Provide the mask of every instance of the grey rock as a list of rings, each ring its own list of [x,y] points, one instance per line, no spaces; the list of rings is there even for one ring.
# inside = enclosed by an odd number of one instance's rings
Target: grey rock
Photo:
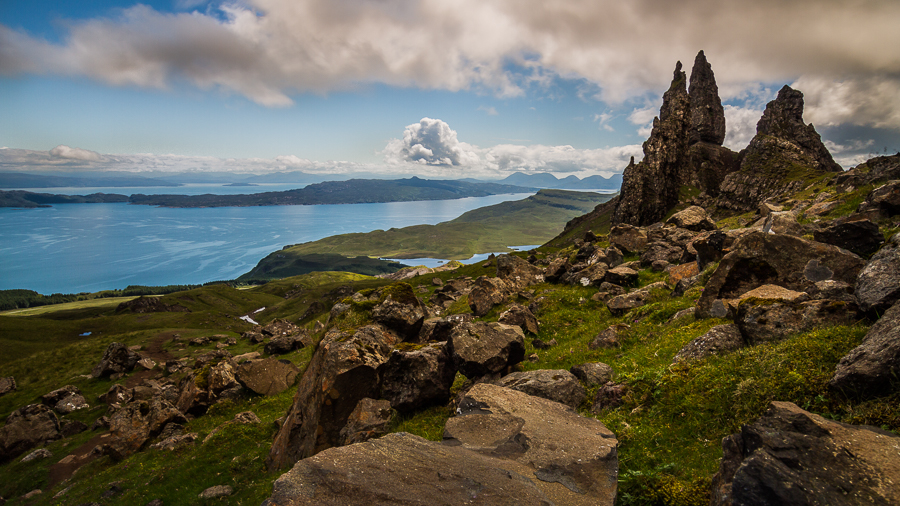
[[[594,396],[592,408],[592,413],[599,414],[608,409],[613,409],[623,404],[624,398],[628,391],[626,385],[609,381],[598,389]]]
[[[891,384],[900,374],[900,305],[894,305],[870,328],[861,344],[841,359],[829,384],[831,388],[843,391],[857,397],[868,397],[888,392]]]
[[[525,349],[524,344],[524,334],[518,326],[511,326],[498,323],[487,323],[477,322],[458,325],[453,330],[449,343],[452,356],[457,369],[468,378],[473,379],[489,374],[500,373],[508,367],[516,364],[524,360]]]
[[[608,283],[622,287],[626,286],[630,286],[637,282],[639,275],[637,271],[623,265],[607,270],[604,280]],[[603,285],[599,288],[603,291]]]
[[[673,362],[686,362],[700,360],[712,355],[719,355],[740,349],[744,346],[744,340],[736,324],[727,324],[713,327],[705,334],[693,340],[683,347],[675,356]]]
[[[91,373],[94,378],[107,377],[114,374],[126,373],[132,371],[140,358],[140,355],[128,349],[123,343],[113,342],[106,349],[103,356],[98,364],[93,368]]]
[[[293,386],[300,371],[297,367],[288,361],[277,360],[272,358],[252,360],[239,365],[234,378],[242,385],[255,393],[268,396],[275,395]]]
[[[700,51],[696,56],[691,73],[689,89],[691,122],[689,136],[689,143],[705,142],[720,145],[725,141],[725,117],[711,65],[707,61],[703,51]]]
[[[607,364],[599,362],[589,362],[582,364],[576,365],[570,368],[570,372],[573,374],[589,388],[596,386],[602,385],[612,380],[614,373],[613,369]]]
[[[626,253],[642,253],[646,248],[648,244],[648,240],[646,231],[629,224],[620,224],[612,227],[609,236],[609,241],[612,246]]]
[[[877,225],[869,220],[854,221],[834,224],[814,232],[813,236],[816,241],[827,243],[846,249],[862,256],[867,257],[876,252],[884,242],[884,238]]]
[[[824,326],[849,325],[858,320],[858,307],[854,304],[843,301],[825,300],[815,300],[799,303],[771,303],[767,301],[759,303],[754,300],[746,300],[738,306],[735,322],[750,345],[781,340],[791,335]]]
[[[379,369],[379,374],[381,383],[380,398],[387,400],[394,409],[404,413],[435,405],[446,404],[450,397],[450,389],[454,382],[456,370],[445,342],[429,344],[413,350],[393,350],[387,360]]]
[[[594,337],[588,345],[589,349],[608,348],[614,348],[620,346],[621,334],[631,328],[626,324],[614,324],[609,326]]]
[[[526,307],[518,304],[514,304],[500,315],[498,321],[506,325],[518,325],[523,331],[531,334],[535,334],[539,333],[539,322],[533,313]]]
[[[794,213],[787,211],[781,212],[772,212],[767,215],[763,227],[763,232],[766,233],[791,235],[800,237],[806,233],[806,228],[798,222]]]
[[[232,495],[234,491],[232,487],[227,485],[219,485],[210,487],[201,492],[198,497],[201,499],[215,499]]]
[[[772,402],[764,416],[743,427],[739,433],[726,437],[722,443],[724,454],[712,484],[712,506],[790,505],[807,506],[826,504],[838,506],[866,504],[900,504],[900,467],[896,466],[900,440],[897,435],[871,427],[847,425],[827,420],[787,402]]]
[[[872,313],[883,312],[900,299],[900,234],[895,234],[886,245],[874,255],[859,273],[858,277],[855,281],[855,292],[861,309],[865,312]]]
[[[0,377],[0,396],[5,394],[16,390],[17,386],[14,377],[10,376],[8,377]]]
[[[560,403],[575,409],[583,402],[586,396],[586,392],[576,376],[567,370],[553,370],[541,369],[532,371],[514,372],[502,377],[494,384]]]
[[[53,408],[59,413],[64,415],[81,409],[85,409],[90,407],[78,388],[73,385],[67,385],[42,396],[42,403]]]
[[[340,430],[340,446],[359,443],[387,434],[392,417],[391,403],[386,400],[376,400],[368,398],[362,398],[349,416],[346,425]]]
[[[269,355],[280,355],[285,354],[312,344],[312,338],[305,329],[299,328],[290,334],[280,335],[273,336],[264,348],[265,353]]]
[[[31,404],[18,409],[9,415],[4,426],[0,430],[0,463],[4,463],[33,448],[46,442],[61,438],[59,420],[54,412],[48,407],[41,404]]]
[[[581,417],[569,408],[557,403],[501,387],[482,383],[472,387],[459,404],[458,415],[447,421],[444,435],[445,441],[487,455],[500,455],[533,468],[533,475],[538,481],[557,483],[582,496],[581,504],[614,504],[617,476],[617,455],[615,435],[596,420]]]
[[[697,232],[702,231],[708,231],[715,230],[716,226],[704,208],[697,206],[691,206],[676,213],[667,220],[666,224],[674,225],[678,227]]]
[[[357,329],[351,333],[332,328],[322,339],[300,380],[293,402],[275,438],[266,462],[269,469],[277,469],[340,443],[340,431],[361,399],[378,397],[378,370],[388,359],[394,346],[400,342],[397,336],[381,325],[369,325]]]
[[[394,331],[404,340],[410,340],[416,338],[425,320],[426,314],[426,309],[424,305],[415,294],[411,286],[405,283],[398,283],[389,287],[390,292],[385,296],[384,300],[372,309],[372,318],[377,322]]]
[[[33,451],[24,457],[22,458],[21,462],[25,463],[40,459],[52,457],[52,453],[47,448],[42,448]]]
[[[649,291],[645,290],[638,290],[633,292],[622,295],[616,296],[607,301],[607,307],[612,314],[616,316],[620,316],[635,308],[643,306],[650,297]]]

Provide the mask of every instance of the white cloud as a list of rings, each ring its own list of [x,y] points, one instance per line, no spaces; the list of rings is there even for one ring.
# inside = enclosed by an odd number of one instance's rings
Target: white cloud
[[[631,156],[641,157],[641,146],[633,145],[602,149],[577,149],[569,145],[559,146],[502,144],[487,148],[481,148],[458,140],[457,133],[445,122],[439,119],[423,118],[420,122],[407,126],[402,139],[391,139],[382,153],[387,163],[396,170],[411,173],[420,173],[424,170],[436,177],[457,177],[463,175],[475,177],[502,176],[515,171],[530,172],[555,172],[582,175],[601,174],[607,176],[622,172]]]
[[[800,90],[804,93],[805,108],[804,117],[806,121],[822,126],[830,126],[848,123],[873,127],[900,130],[900,75],[888,76],[875,76],[859,78],[849,78],[836,80],[827,78],[807,76],[802,77],[791,85]]]
[[[731,105],[724,105],[724,112],[726,123],[726,135],[723,145],[735,151],[739,151],[745,148],[756,134],[756,126],[762,115],[764,109],[760,108],[746,107],[739,107]]]
[[[478,156],[471,145],[458,141],[457,132],[451,129],[447,123],[438,119],[425,118],[421,119],[419,123],[408,125],[405,129],[402,139],[394,139],[389,142],[384,151],[385,157],[389,162],[396,163],[410,162],[422,165],[447,166],[468,166],[477,162]]]
[[[649,107],[636,108],[629,114],[628,121],[633,124],[638,126],[637,132],[640,137],[649,137],[652,131],[652,124],[657,115],[659,110],[659,106],[647,106]]]
[[[849,92],[838,104],[818,104],[811,110],[814,121],[845,121],[898,128],[900,59],[895,56],[900,43],[900,3],[895,0],[861,0],[853,2],[758,0],[686,0],[678,3],[662,0],[573,0],[548,2],[543,0],[427,0],[360,2],[356,0],[244,0],[223,3],[207,12],[165,14],[139,4],[116,17],[67,22],[63,43],[55,45],[0,25],[0,72],[8,75],[26,73],[86,76],[114,85],[165,88],[179,82],[241,94],[261,104],[273,107],[291,105],[294,92],[327,92],[373,83],[447,90],[481,89],[502,96],[521,96],[524,87],[545,85],[555,77],[582,78],[597,86],[595,96],[612,104],[666,88],[674,60],[681,59],[687,67],[698,49],[705,49],[712,60],[723,96],[757,82],[856,83],[849,88],[878,92],[870,101]],[[183,8],[204,3],[197,0],[177,0]],[[858,102],[845,110],[850,98]]]
[[[492,116],[496,116],[499,114],[495,107],[491,106],[479,106],[477,110],[480,111],[484,111],[487,115]]]
[[[101,161],[102,157],[99,153],[92,151],[78,148],[74,148],[63,145],[59,145],[48,152],[53,157],[65,159],[77,160],[93,162]]]

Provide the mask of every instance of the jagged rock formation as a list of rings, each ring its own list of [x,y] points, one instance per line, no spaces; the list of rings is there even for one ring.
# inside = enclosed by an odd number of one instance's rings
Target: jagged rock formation
[[[711,66],[701,50],[696,57],[691,73],[690,90],[686,88],[686,77],[678,61],[670,88],[664,95],[659,118],[655,118],[651,135],[643,145],[644,159],[636,165],[632,160],[624,171],[622,188],[612,218],[614,224],[646,225],[661,220],[669,210],[678,203],[681,190],[686,184],[715,197],[724,176],[737,169],[737,154],[722,146],[725,136],[725,118]]]
[[[818,505],[897,504],[900,499],[900,469],[897,465],[897,456],[900,451],[900,436],[872,427],[847,425],[831,421],[805,411],[790,402],[772,402],[766,414],[751,424],[743,426],[739,433],[726,437],[722,443],[724,454],[719,471],[713,479],[711,506],[774,505]]]
[[[720,195],[716,202],[720,207],[745,211],[754,210],[765,200],[795,193],[809,184],[809,179],[828,173],[842,172],[842,168],[835,162],[813,126],[804,123],[802,117],[804,104],[802,93],[785,85],[779,92],[776,99],[768,103],[763,115],[757,125],[757,134],[742,153],[740,170],[726,176],[720,188]]]

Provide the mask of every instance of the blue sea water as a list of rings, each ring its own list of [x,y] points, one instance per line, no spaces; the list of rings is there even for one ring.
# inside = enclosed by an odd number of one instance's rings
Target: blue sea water
[[[25,288],[45,294],[89,292],[138,285],[196,284],[210,281],[235,278],[253,268],[264,256],[287,245],[317,240],[331,235],[421,224],[434,224],[452,219],[467,211],[501,202],[526,198],[530,194],[511,194],[453,200],[341,205],[236,207],[192,209],[162,208],[124,204],[67,204],[35,209],[0,208],[0,289]],[[248,193],[267,190],[241,188]]]

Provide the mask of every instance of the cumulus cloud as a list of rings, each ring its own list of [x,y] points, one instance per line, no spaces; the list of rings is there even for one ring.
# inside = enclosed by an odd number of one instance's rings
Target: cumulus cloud
[[[100,161],[102,158],[100,154],[96,152],[79,148],[74,148],[64,145],[60,145],[48,151],[50,155],[57,158],[95,162]]]
[[[813,107],[815,117],[897,127],[900,62],[894,48],[900,47],[899,3],[894,0],[860,0],[855,2],[708,0],[665,1],[575,0],[548,2],[541,0],[428,0],[361,2],[354,0],[245,0],[223,3],[204,12],[162,13],[140,4],[113,17],[68,22],[64,42],[55,45],[0,25],[0,71],[7,74],[34,73],[86,76],[115,85],[164,88],[182,80],[204,89],[217,88],[244,95],[265,106],[290,105],[295,92],[326,92],[373,83],[447,90],[480,89],[502,96],[515,96],[556,76],[583,79],[597,86],[597,97],[612,104],[665,88],[676,59],[688,65],[698,49],[706,49],[723,91],[752,82],[842,83],[854,90],[876,90],[878,97],[844,108],[855,94],[849,92],[840,103]],[[203,3],[195,0],[177,0],[183,8]]]
[[[804,94],[805,107],[804,118],[815,125],[830,126],[846,123],[881,128],[900,129],[900,75],[891,76],[875,76],[834,80],[822,77],[804,76],[793,83],[792,87],[801,90]]]
[[[726,123],[726,135],[723,145],[735,151],[739,151],[746,148],[756,133],[756,126],[765,108],[747,107],[739,107],[731,105],[723,105]]]
[[[443,120],[427,118],[421,118],[419,123],[408,125],[405,129],[402,139],[394,139],[389,142],[384,151],[387,161],[395,163],[410,162],[422,165],[449,166],[467,166],[478,162],[478,156],[471,145],[459,141],[456,132]]]
[[[476,177],[491,176],[503,176],[515,171],[530,172],[551,172],[584,175],[602,174],[606,177],[622,172],[631,156],[641,157],[640,145],[632,145],[602,149],[577,149],[568,145],[559,146],[502,144],[487,148],[483,148],[459,141],[457,134],[447,123],[438,119],[424,118],[419,122],[407,126],[401,139],[391,139],[382,153],[386,162],[396,170],[407,172],[421,172],[424,165],[430,169],[429,174],[442,177],[454,177],[464,175]]]

